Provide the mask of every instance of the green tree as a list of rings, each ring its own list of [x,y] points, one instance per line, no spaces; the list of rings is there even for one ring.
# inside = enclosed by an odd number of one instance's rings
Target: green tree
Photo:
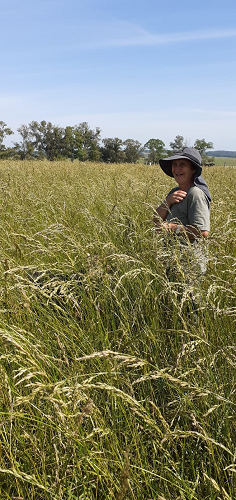
[[[29,127],[30,135],[34,148],[34,155],[39,158],[42,159],[46,157],[46,140],[47,130],[48,126],[46,121],[42,120],[41,122],[33,121],[29,124]],[[49,128],[50,129],[51,128],[51,124],[50,123]]]
[[[33,121],[26,125],[21,125],[18,130],[22,138],[21,143],[15,143],[15,155],[23,159],[32,157],[35,158],[45,158],[51,161],[63,158],[78,159],[82,161],[88,160],[93,161],[99,161],[101,155],[99,146],[100,136],[100,129],[91,130],[86,122],[73,126],[67,126],[65,129],[43,120],[42,122]]]
[[[110,163],[120,163],[124,161],[125,157],[124,152],[122,149],[123,143],[121,139],[117,138],[106,138],[102,141],[104,145],[101,149],[102,160],[105,162]]]
[[[171,154],[181,151],[184,147],[185,146],[184,141],[184,137],[180,135],[177,135],[174,140],[173,142],[170,142]]]
[[[83,142],[81,133],[74,127],[68,125],[65,129],[64,133],[63,142],[62,153],[63,157],[68,158],[70,158],[72,162],[75,159],[82,159],[83,155]]]
[[[33,155],[35,149],[34,146],[33,141],[30,130],[30,127],[26,125],[21,125],[17,130],[22,139],[23,140],[19,143],[20,142],[14,142],[14,149],[13,147],[14,154],[13,152],[14,157],[18,158],[22,160],[26,159],[30,159]]]
[[[63,145],[64,129],[58,126],[52,125],[51,122],[48,122],[46,127],[45,144],[45,151],[47,159],[51,161],[58,160],[62,158],[63,158]]]
[[[64,133],[64,129],[54,125],[50,122],[42,121],[40,123],[36,121],[32,121],[27,125],[21,125],[17,130],[23,140],[19,143],[15,143],[15,151],[21,159],[34,158],[45,158],[51,161],[62,158],[62,141]]]
[[[127,163],[134,163],[139,159],[141,151],[142,151],[141,144],[139,141],[131,139],[128,139],[123,142],[124,150],[124,161]]]
[[[0,122],[0,156],[1,158],[9,156],[11,149],[12,148],[6,148],[6,147],[3,143],[5,137],[13,134],[13,131],[8,127],[7,126],[5,122],[1,121]]]
[[[213,156],[212,158],[207,155],[207,150],[213,148],[213,143],[211,142],[206,142],[205,139],[197,139],[194,144],[194,148],[198,150],[200,152],[202,159],[202,163],[206,163],[214,161],[214,160]]]
[[[92,140],[90,145],[89,148],[88,153],[88,157],[90,161],[101,161],[101,153],[100,148],[96,140]]]
[[[167,155],[166,154],[165,146],[164,142],[159,139],[150,139],[144,146],[144,147],[149,149],[148,160],[150,162],[154,164],[158,163],[160,158],[161,158]]]
[[[101,131],[98,127],[94,130],[90,129],[90,128],[87,122],[83,122],[74,127],[75,131],[81,134],[82,142],[82,157],[78,159],[82,161],[88,160],[91,161],[96,161],[100,160],[101,155],[100,148],[99,144],[101,139],[100,137]]]

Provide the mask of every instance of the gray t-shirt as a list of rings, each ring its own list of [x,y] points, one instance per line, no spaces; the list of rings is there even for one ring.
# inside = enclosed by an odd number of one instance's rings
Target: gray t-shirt
[[[180,202],[174,204],[170,206],[170,211],[167,215],[166,220],[169,221],[179,223],[185,225],[183,226],[189,225],[197,227],[201,231],[210,231],[210,204],[208,199],[205,193],[199,188],[193,185],[187,192],[187,196]],[[171,190],[169,194],[173,193],[174,191],[179,190],[179,186]]]

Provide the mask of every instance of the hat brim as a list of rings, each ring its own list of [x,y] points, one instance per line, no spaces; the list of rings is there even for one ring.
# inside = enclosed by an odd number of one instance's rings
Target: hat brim
[[[195,167],[196,165],[196,172],[194,177],[200,176],[202,171],[202,167],[201,166],[198,162],[191,158],[191,160],[188,156],[184,155],[180,155],[178,154],[171,157],[166,158],[162,159],[159,160],[159,164],[161,168],[168,176],[173,177],[172,168],[172,161],[175,160],[182,159],[186,159],[190,161]]]

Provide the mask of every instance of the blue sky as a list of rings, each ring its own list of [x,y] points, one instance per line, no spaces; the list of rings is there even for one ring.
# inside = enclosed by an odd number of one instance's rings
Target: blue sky
[[[215,149],[225,149],[236,150],[236,0],[201,0],[195,1],[185,0],[1,0],[1,17],[0,21],[2,42],[0,92],[0,119],[15,131],[22,124],[44,120],[60,126],[73,125],[86,121],[91,128],[100,127],[102,137],[118,137],[122,139],[137,139],[143,144],[151,138],[160,138],[168,146],[177,134],[183,136],[191,146],[197,138],[212,141]]]

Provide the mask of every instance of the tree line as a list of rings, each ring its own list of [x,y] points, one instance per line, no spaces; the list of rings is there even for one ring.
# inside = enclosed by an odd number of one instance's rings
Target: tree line
[[[13,142],[13,147],[5,147],[4,142],[5,138],[15,133],[2,121],[0,121],[0,158],[10,158],[23,160],[32,159],[46,159],[50,161],[61,160],[66,159],[84,161],[99,161],[109,163],[136,163],[143,155],[148,163],[156,164],[161,157],[169,156],[174,153],[181,150],[186,144],[183,136],[177,135],[173,142],[170,142],[168,149],[162,140],[158,139],[150,139],[143,146],[139,141],[131,139],[127,139],[123,141],[117,137],[101,139],[101,130],[97,127],[94,131],[90,128],[87,122],[83,122],[77,125],[71,126],[67,126],[64,128],[43,120],[42,122],[33,121],[26,125],[22,125],[16,130],[21,138],[20,142]],[[200,151],[203,161],[210,162],[211,159],[207,155],[206,151],[213,148],[213,144],[202,139],[197,139],[193,146]]]

